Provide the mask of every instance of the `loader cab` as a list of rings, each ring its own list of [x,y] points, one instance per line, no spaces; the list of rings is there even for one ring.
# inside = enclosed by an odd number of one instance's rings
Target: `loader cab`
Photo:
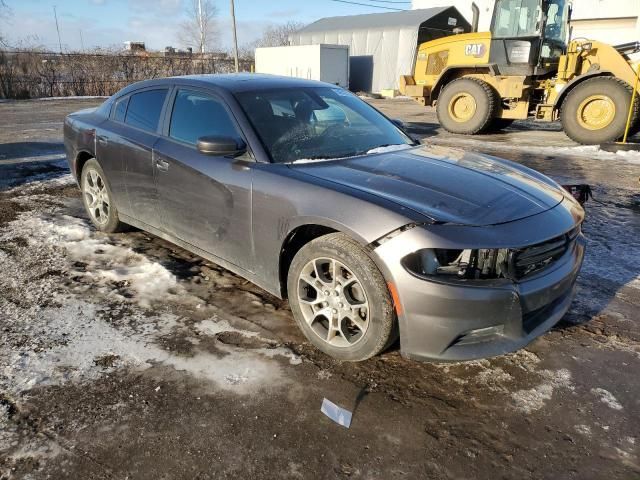
[[[491,25],[491,44],[489,61],[496,65],[501,75],[520,75],[541,77],[556,72],[560,56],[565,52],[566,48],[571,8],[568,0],[496,0]]]

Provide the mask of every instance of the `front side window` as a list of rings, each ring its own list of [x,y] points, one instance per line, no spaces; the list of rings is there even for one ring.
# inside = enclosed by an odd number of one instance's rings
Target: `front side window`
[[[222,136],[236,138],[240,137],[230,116],[222,102],[206,94],[195,91],[180,89],[176,96],[171,117],[169,136],[183,142],[195,145],[199,137],[210,136]]]
[[[245,113],[274,162],[283,163],[301,160],[341,158],[362,155],[373,149],[394,145],[412,145],[413,141],[379,112],[349,92],[339,88],[325,87],[299,87],[236,93],[236,97]]]
[[[128,103],[128,107],[126,110],[125,123],[138,128],[152,132],[157,130],[162,109],[167,92],[166,88],[156,90],[148,90],[131,95]]]
[[[497,0],[495,8],[495,14],[491,31],[494,38],[505,38],[528,37],[539,35],[542,17],[542,11],[538,0]]]

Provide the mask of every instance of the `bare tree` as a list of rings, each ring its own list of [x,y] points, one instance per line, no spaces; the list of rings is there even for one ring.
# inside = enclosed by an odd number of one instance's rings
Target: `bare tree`
[[[287,23],[278,25],[271,25],[265,28],[262,35],[259,39],[244,44],[239,46],[238,53],[240,58],[249,59],[254,59],[255,49],[259,47],[272,47],[289,45],[289,36],[305,26],[303,23],[294,21],[288,21]]]
[[[255,47],[272,47],[289,45],[289,36],[305,26],[303,23],[294,21],[289,21],[283,24],[267,26],[264,31],[260,39],[256,40]]]
[[[188,18],[180,24],[179,39],[186,46],[192,46],[201,53],[212,50],[217,40],[216,17],[218,12],[216,7],[211,0],[189,0],[186,13]]]

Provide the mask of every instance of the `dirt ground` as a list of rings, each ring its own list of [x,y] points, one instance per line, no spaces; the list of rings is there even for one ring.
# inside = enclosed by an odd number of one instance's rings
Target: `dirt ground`
[[[584,230],[589,242],[575,302],[566,317],[554,329],[519,352],[487,360],[450,364],[419,363],[401,358],[398,347],[358,365],[334,361],[313,349],[296,329],[287,304],[221,268],[141,231],[106,236],[95,231],[85,217],[77,190],[65,167],[61,131],[64,114],[99,103],[95,100],[25,101],[0,104],[0,479],[207,479],[211,478],[498,479],[640,479],[640,272],[638,239],[640,235],[640,154],[612,155],[591,147],[575,146],[554,123],[539,130],[531,122],[517,122],[503,133],[472,138],[449,135],[437,127],[433,112],[404,99],[371,101],[388,115],[404,119],[412,131],[431,142],[459,146],[509,158],[535,168],[563,182],[592,184],[596,201],[589,202]],[[319,411],[324,397],[354,413],[349,430],[332,422]]]

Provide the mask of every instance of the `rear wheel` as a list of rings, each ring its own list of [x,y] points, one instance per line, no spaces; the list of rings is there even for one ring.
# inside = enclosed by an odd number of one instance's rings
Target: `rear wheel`
[[[397,337],[394,312],[390,295],[383,277],[374,262],[359,244],[344,234],[334,233],[317,238],[301,248],[292,261],[288,275],[288,296],[294,318],[309,341],[322,351],[339,360],[358,361],[367,359],[379,353],[390,345]]]
[[[461,134],[475,134],[484,132],[489,127],[497,114],[498,104],[498,98],[497,94],[490,85],[483,81],[475,78],[459,78],[445,86],[438,99],[436,110],[439,122],[449,132]]]
[[[573,140],[582,144],[597,144],[615,141],[619,139],[624,135],[632,93],[632,89],[625,81],[612,77],[598,77],[586,80],[571,90],[562,104],[560,117],[565,133]],[[640,103],[636,100],[632,114],[632,126],[636,125]]]
[[[126,226],[119,219],[118,213],[114,203],[112,194],[106,182],[106,177],[104,172],[96,159],[89,159],[83,167],[81,175],[80,184],[82,192],[84,206],[92,222],[98,230],[109,233],[120,231]]]

